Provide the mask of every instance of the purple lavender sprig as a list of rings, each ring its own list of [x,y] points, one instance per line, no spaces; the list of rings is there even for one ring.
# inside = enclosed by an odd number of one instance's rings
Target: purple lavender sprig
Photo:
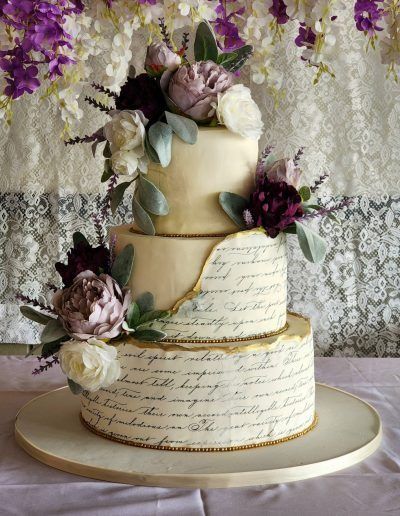
[[[36,368],[32,371],[32,375],[38,375],[46,371],[50,368],[52,368],[54,364],[59,364],[59,360],[57,356],[53,355],[50,359],[47,358],[42,356],[38,357],[39,362],[43,361],[41,360],[46,360],[44,364]]]
[[[178,53],[179,53],[183,60],[187,60],[187,55],[189,40],[189,34],[188,32],[184,32],[182,36],[181,47]]]
[[[91,85],[92,87],[101,93],[102,93],[115,100],[118,98],[118,95],[110,90],[97,83],[93,82]]]
[[[115,260],[116,254],[115,250],[116,246],[117,238],[116,234],[112,234],[110,239],[109,250],[109,270],[113,269],[112,268],[112,266]]]
[[[90,104],[91,105],[103,112],[108,113],[111,111],[111,108],[100,102],[92,98],[93,97],[86,96],[84,100]]]
[[[304,148],[303,146],[299,148],[293,160],[294,165],[297,167],[299,164],[301,158],[304,153]]]
[[[243,218],[247,229],[251,229],[255,227],[255,223],[252,215],[249,209],[247,209],[243,211]]]
[[[77,137],[64,141],[65,146],[70,145],[74,145],[80,143],[91,143],[98,140],[97,139],[97,138],[96,133],[92,135],[86,135],[83,137]]]
[[[54,315],[56,314],[55,310],[49,305],[45,305],[44,303],[38,301],[37,299],[29,297],[19,293],[16,297],[21,301],[41,309],[41,310],[46,311]]]
[[[345,208],[349,207],[353,202],[353,200],[349,198],[346,198],[341,201],[335,205],[331,207],[324,207],[319,210],[316,210],[312,212],[305,214],[302,218],[302,220],[307,220],[325,216]]]
[[[326,181],[329,176],[329,173],[323,173],[325,174],[321,175],[317,181],[315,181],[314,185],[310,187],[310,191],[313,193],[315,193],[322,184]]]
[[[266,146],[262,152],[259,158],[257,163],[255,176],[256,180],[257,184],[260,180],[263,180],[265,173],[265,162],[268,157],[271,153],[273,148],[272,146]]]
[[[162,40],[171,51],[173,50],[173,45],[172,45],[170,33],[169,33],[165,24],[165,19],[163,18],[159,18],[159,23],[158,23],[162,37]]]

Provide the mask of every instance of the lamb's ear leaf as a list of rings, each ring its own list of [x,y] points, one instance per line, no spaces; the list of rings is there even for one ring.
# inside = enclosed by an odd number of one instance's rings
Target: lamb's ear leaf
[[[154,310],[154,297],[152,293],[150,292],[144,292],[136,299],[136,303],[138,304],[140,311],[141,314]]]
[[[149,140],[151,145],[157,154],[159,160],[162,167],[166,167],[169,165],[171,158],[172,136],[172,128],[167,124],[163,122],[158,121],[151,126],[148,132]]]
[[[146,134],[145,141],[145,147],[146,153],[148,157],[151,161],[155,163],[160,164],[160,161],[156,151],[155,150],[152,146],[149,140],[148,134]]]
[[[38,311],[34,309],[29,306],[23,305],[25,306],[20,306],[20,311],[24,317],[25,317],[33,321],[43,325],[46,325],[49,321],[54,319],[54,318],[48,315]]]
[[[84,388],[69,378],[66,380],[68,381],[68,385],[71,391],[74,395],[78,395],[82,393],[84,389],[82,389]]]
[[[48,343],[52,343],[59,340],[67,335],[66,331],[58,319],[52,319],[48,321],[41,335],[41,343],[44,344]]]
[[[142,330],[135,331],[134,338],[138,340],[146,342],[146,341],[155,342],[159,341],[166,337],[166,333],[163,332],[158,330],[152,329],[146,329]]]
[[[296,230],[300,247],[303,253],[307,260],[313,263],[317,263],[321,262],[324,258],[326,253],[326,242],[319,235],[309,228],[295,220]]]
[[[135,302],[132,302],[129,308],[128,309],[126,317],[126,321],[128,325],[131,329],[135,328],[138,324],[139,323],[140,315],[141,314],[139,305]]]
[[[112,214],[116,214],[115,213],[120,203],[122,202],[124,194],[127,188],[131,185],[133,181],[126,181],[128,182],[123,182],[119,184],[112,190],[111,197],[111,208]]]
[[[142,206],[136,197],[134,197],[132,203],[132,212],[134,221],[141,231],[142,231],[146,234],[151,235],[155,235],[155,228],[150,216]]]
[[[292,224],[288,226],[283,230],[284,233],[289,234],[297,234],[297,229],[295,225],[293,224]]]
[[[109,180],[114,173],[111,165],[111,161],[110,159],[106,159],[104,165],[104,170],[101,178],[101,182],[103,183]]]
[[[89,246],[89,243],[84,235],[80,232],[75,232],[73,235],[73,243],[74,247],[76,247],[78,243],[82,242]]]
[[[64,341],[60,339],[56,341],[43,344],[41,352],[41,355],[45,358],[49,357],[53,355],[59,351]]]
[[[140,327],[143,324],[159,319],[163,319],[169,316],[170,312],[163,310],[153,310],[142,314],[140,318],[139,323]]]
[[[25,356],[25,358],[26,358],[35,354],[40,355],[39,350],[40,350],[44,347],[43,346],[42,344],[38,344],[36,345],[32,345],[31,348]]]
[[[133,265],[134,257],[134,248],[131,244],[127,244],[122,250],[116,257],[112,266],[111,275],[116,282],[123,288],[128,282],[131,275]]]
[[[198,125],[192,120],[186,117],[173,113],[166,111],[165,114],[167,122],[177,136],[186,143],[190,144],[192,145],[196,143],[198,135]]]
[[[141,173],[139,177],[138,194],[138,198],[143,208],[147,211],[155,215],[164,216],[169,213],[169,208],[167,200],[162,192],[148,179]]]
[[[231,60],[227,63],[223,65],[226,70],[231,72],[235,72],[241,69],[253,52],[253,47],[250,45],[245,45],[233,51],[237,54],[237,58]]]
[[[218,48],[214,34],[208,22],[202,21],[198,26],[196,33],[194,45],[194,51],[195,61],[205,61],[209,60],[217,62],[218,56]]]
[[[219,195],[219,202],[222,208],[225,212],[238,227],[242,229],[246,229],[244,220],[243,215],[244,210],[248,208],[248,201],[244,198],[237,194],[229,192],[221,192]]]

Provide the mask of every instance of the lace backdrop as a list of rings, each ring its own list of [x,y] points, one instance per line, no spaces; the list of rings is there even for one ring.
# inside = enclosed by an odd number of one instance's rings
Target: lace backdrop
[[[293,45],[286,45],[291,33],[285,35],[276,56],[276,65],[284,74],[286,95],[277,106],[262,85],[251,85],[254,97],[262,110],[266,128],[264,143],[274,144],[278,156],[294,154],[299,146],[307,147],[303,163],[307,181],[311,182],[326,170],[331,172],[330,180],[319,189],[325,203],[348,195],[354,201],[351,210],[340,214],[341,226],[326,218],[319,225],[319,231],[328,240],[328,254],[324,263],[316,266],[305,261],[293,237],[289,237],[289,309],[311,316],[314,329],[316,355],[400,356],[400,324],[400,184],[398,170],[400,115],[400,87],[384,77],[385,71],[376,54],[364,52],[365,38],[354,29],[349,8],[346,23],[342,24],[338,36],[338,54],[332,57],[337,80],[324,77],[316,87],[312,86],[313,70],[305,67]],[[66,253],[74,230],[93,234],[90,216],[99,209],[104,188],[100,183],[101,160],[94,160],[89,146],[65,147],[60,138],[62,123],[54,106],[49,101],[39,102],[39,94],[16,102],[12,127],[0,126],[0,335],[3,343],[36,343],[39,335],[37,326],[19,315],[16,292],[44,300],[47,290],[42,285],[58,280],[52,264]],[[102,115],[87,105],[80,135],[92,132],[102,124]],[[130,203],[128,198],[111,223],[118,224],[131,221]],[[141,63],[145,37],[135,36],[133,47],[136,65]]]

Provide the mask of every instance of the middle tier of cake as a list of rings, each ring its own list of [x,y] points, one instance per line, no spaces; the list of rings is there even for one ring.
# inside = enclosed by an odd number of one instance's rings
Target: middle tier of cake
[[[286,327],[286,306],[287,270],[286,237],[282,234],[272,240],[261,228],[228,235],[176,236],[149,236],[136,232],[129,226],[118,226],[111,231],[116,235],[116,253],[120,252],[125,245],[132,244],[135,250],[135,260],[129,284],[134,298],[147,291],[154,295],[157,309],[172,310],[171,316],[153,323],[152,327],[165,332],[167,341],[188,342],[245,340],[251,338],[259,338],[283,331]]]

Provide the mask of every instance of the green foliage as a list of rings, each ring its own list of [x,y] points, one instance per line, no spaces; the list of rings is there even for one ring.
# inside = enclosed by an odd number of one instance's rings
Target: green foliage
[[[172,128],[167,124],[163,122],[158,121],[151,126],[148,132],[149,141],[152,147],[156,153],[158,157],[160,163],[162,167],[166,167],[169,165],[171,158],[172,136]]]
[[[134,221],[140,230],[149,235],[155,235],[155,230],[154,225],[150,216],[142,206],[139,201],[135,196],[132,202],[132,212]]]
[[[141,313],[138,303],[134,302],[133,301],[128,309],[126,317],[126,321],[129,328],[130,329],[135,329],[139,322],[140,317]]]
[[[238,227],[242,229],[246,229],[245,223],[243,217],[243,211],[247,208],[248,204],[247,200],[239,195],[234,193],[226,192],[221,192],[219,195],[219,202],[222,208],[225,212]]]
[[[60,349],[64,341],[64,340],[60,339],[59,340],[52,342],[48,342],[44,344],[43,345],[41,351],[41,355],[45,357],[48,357],[53,355],[57,353]]]
[[[82,393],[84,389],[78,384],[69,378],[67,380],[69,388],[74,395],[78,395]]]
[[[218,47],[215,38],[214,34],[208,22],[204,21],[198,25],[196,33],[194,45],[194,55],[196,61],[204,61],[209,60],[217,62],[218,56]]]
[[[107,141],[103,150],[103,156],[108,159],[109,157],[110,159],[112,155],[111,150],[110,143]]]
[[[61,323],[58,319],[52,319],[48,321],[41,335],[41,343],[43,344],[52,343],[61,339],[67,335],[65,330]]]
[[[104,163],[104,169],[103,173],[101,177],[101,183],[106,182],[111,178],[114,173],[112,168],[111,161],[110,159],[106,159]]]
[[[126,190],[133,182],[134,181],[126,181],[128,182],[123,182],[119,184],[112,190],[111,197],[111,208],[112,214],[116,214],[115,213],[118,207],[122,201]]]
[[[29,306],[24,305],[20,307],[20,312],[21,312],[23,316],[31,320],[40,324],[45,325],[51,320],[53,320],[53,318],[32,308]]]
[[[86,244],[86,245],[90,245],[89,244],[85,236],[80,232],[75,232],[73,235],[73,246],[76,247],[78,243],[82,242]]]
[[[166,111],[165,114],[168,125],[172,128],[173,131],[180,139],[189,144],[195,144],[197,140],[198,134],[198,125],[192,120],[186,117],[173,113]]]
[[[301,195],[302,202],[308,202],[311,197],[311,191],[309,187],[307,186],[302,186],[299,191],[300,197]]]
[[[144,313],[140,316],[139,323],[140,326],[146,323],[148,323],[157,320],[157,319],[161,319],[169,316],[169,312],[164,310],[151,310],[153,311],[148,311]]]
[[[161,331],[153,329],[145,329],[143,330],[139,330],[135,333],[135,337],[137,340],[144,341],[149,341],[151,342],[160,341],[167,336],[165,333]]]
[[[154,310],[154,297],[152,293],[150,292],[145,292],[139,296],[136,301],[139,307],[140,311],[140,313],[143,313]]]
[[[231,59],[227,62],[225,64],[221,63],[227,71],[235,72],[241,69],[244,65],[253,52],[253,47],[250,45],[244,45],[244,46],[234,51],[234,54],[236,54],[235,58]]]
[[[134,249],[132,244],[127,244],[123,249],[117,256],[114,261],[111,271],[111,275],[117,282],[121,287],[125,286],[129,280],[132,270],[134,258]]]
[[[300,247],[303,253],[307,260],[313,263],[317,263],[321,262],[324,258],[326,253],[326,243],[319,235],[309,228],[305,226],[297,221],[295,221],[297,235]]]
[[[140,174],[139,179],[138,194],[138,198],[141,205],[145,210],[155,215],[163,216],[169,214],[169,208],[168,203],[163,193],[149,180],[142,174]]]

